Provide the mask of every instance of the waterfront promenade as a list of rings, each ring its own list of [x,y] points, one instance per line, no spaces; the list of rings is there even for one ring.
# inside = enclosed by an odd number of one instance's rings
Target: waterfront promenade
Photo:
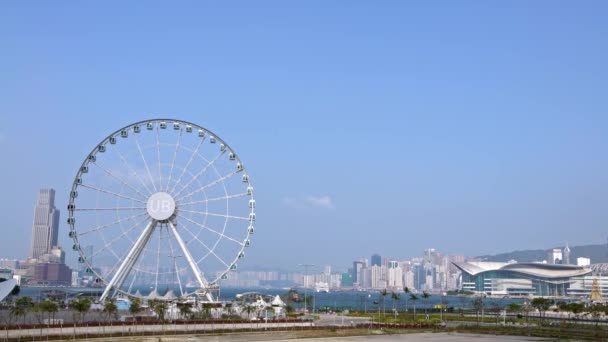
[[[209,333],[228,333],[273,330],[284,330],[310,328],[315,324],[311,322],[270,322],[207,323],[191,324],[178,324],[174,323],[158,324],[114,325],[99,325],[39,327],[22,329],[0,330],[2,334],[0,341],[7,340],[14,340],[27,339],[32,341],[37,340],[68,338],[85,338],[109,336],[116,336],[159,335],[184,334]]]

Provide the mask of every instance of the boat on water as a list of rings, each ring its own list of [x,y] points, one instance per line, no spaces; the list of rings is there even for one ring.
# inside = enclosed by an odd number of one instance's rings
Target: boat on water
[[[329,293],[329,284],[325,282],[318,282],[315,284],[315,288],[316,292],[320,292]]]

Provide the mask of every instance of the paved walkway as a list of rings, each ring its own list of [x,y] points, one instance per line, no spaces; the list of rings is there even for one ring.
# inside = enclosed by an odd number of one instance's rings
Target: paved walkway
[[[157,325],[107,326],[75,327],[58,327],[37,329],[9,330],[6,331],[0,330],[0,340],[7,338],[26,338],[39,339],[40,336],[58,336],[71,337],[76,336],[80,338],[87,337],[115,334],[119,335],[140,334],[153,334],[157,335],[174,333],[185,334],[199,332],[209,332],[213,331],[222,332],[227,332],[255,330],[275,329],[279,328],[284,329],[314,326],[312,322],[284,322],[280,323],[270,322],[250,323],[193,324],[173,324]]]

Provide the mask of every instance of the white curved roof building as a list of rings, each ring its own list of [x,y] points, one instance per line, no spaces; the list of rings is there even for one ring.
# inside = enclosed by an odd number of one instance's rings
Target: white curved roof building
[[[462,277],[461,286],[462,290],[491,295],[527,295],[550,296],[562,296],[566,295],[571,284],[575,282],[575,278],[590,275],[592,270],[586,267],[571,265],[559,265],[539,263],[512,263],[490,262],[454,262],[453,264],[462,271]]]
[[[4,300],[10,294],[17,284],[16,280],[12,279],[10,279],[0,283],[0,302]]]

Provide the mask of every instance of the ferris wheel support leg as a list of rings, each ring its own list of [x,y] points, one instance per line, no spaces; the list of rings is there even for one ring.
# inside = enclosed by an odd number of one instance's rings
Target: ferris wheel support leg
[[[133,246],[111,280],[107,285],[99,301],[104,301],[112,289],[116,287],[120,287],[122,283],[139,257],[150,238],[158,221],[152,220],[146,227]]]
[[[197,280],[201,289],[205,290],[205,295],[208,301],[214,302],[213,297],[209,291],[207,291],[208,285],[202,274],[200,269],[187,248],[185,244],[174,225],[170,220],[169,222],[170,230],[174,236],[178,243],[185,257]]]

